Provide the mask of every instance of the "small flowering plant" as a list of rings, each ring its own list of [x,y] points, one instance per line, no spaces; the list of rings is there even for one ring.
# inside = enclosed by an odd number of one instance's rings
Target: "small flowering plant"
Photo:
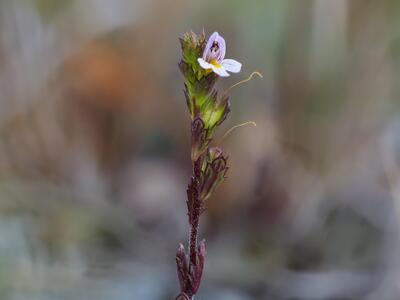
[[[225,59],[226,48],[225,39],[216,32],[211,35],[207,42],[204,32],[198,35],[188,31],[180,40],[182,51],[182,58],[179,64],[180,69],[184,77],[186,101],[191,119],[191,156],[193,172],[188,185],[187,195],[188,222],[190,227],[188,253],[180,243],[176,256],[177,269],[181,292],[176,300],[192,300],[199,289],[206,256],[206,247],[205,240],[198,242],[198,235],[200,216],[205,210],[206,201],[224,180],[228,170],[227,157],[219,147],[211,146],[216,129],[226,118],[230,110],[229,96],[218,93],[215,84],[219,77],[225,77],[230,76],[228,72],[237,73],[241,71],[241,64],[233,59]]]

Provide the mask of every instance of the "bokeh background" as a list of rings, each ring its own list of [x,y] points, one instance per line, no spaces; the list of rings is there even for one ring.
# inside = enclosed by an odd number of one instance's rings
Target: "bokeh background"
[[[0,0],[0,299],[9,300],[162,300],[173,299],[179,292],[174,259],[178,243],[186,241],[188,232],[185,208],[185,190],[190,174],[189,145],[189,119],[185,105],[182,82],[177,65],[180,58],[179,36],[187,30],[219,31],[227,40],[227,56],[243,63],[243,72],[219,83],[223,89],[257,71],[265,75],[231,90],[232,112],[215,139],[230,155],[229,179],[208,202],[208,212],[202,216],[201,233],[208,241],[207,263],[198,299],[233,300],[265,299],[270,300],[343,300],[347,299],[400,300],[400,0],[221,0],[217,1],[157,0]],[[257,127],[241,127],[222,139],[223,133],[233,126],[248,121],[256,121]]]

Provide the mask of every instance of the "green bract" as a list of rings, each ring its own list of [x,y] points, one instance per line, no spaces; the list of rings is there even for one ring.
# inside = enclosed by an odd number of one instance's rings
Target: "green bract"
[[[179,65],[181,71],[185,79],[185,94],[188,108],[192,121],[192,128],[194,120],[201,119],[203,132],[197,132],[198,139],[192,144],[192,158],[196,159],[202,155],[206,150],[217,126],[221,124],[225,119],[230,110],[229,107],[229,97],[226,95],[219,95],[214,87],[218,77],[214,73],[210,73],[199,66],[198,59],[202,55],[206,42],[204,32],[197,36],[193,31],[185,34],[180,40],[182,49],[182,59]]]

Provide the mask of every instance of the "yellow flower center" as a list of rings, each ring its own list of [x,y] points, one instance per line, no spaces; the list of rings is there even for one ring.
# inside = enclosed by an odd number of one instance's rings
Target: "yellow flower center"
[[[211,60],[210,63],[211,64],[215,67],[217,68],[221,68],[222,67],[220,63],[216,60],[214,59],[215,60]]]

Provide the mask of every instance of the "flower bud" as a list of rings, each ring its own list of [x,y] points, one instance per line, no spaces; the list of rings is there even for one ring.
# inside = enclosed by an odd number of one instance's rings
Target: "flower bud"
[[[198,65],[197,58],[201,56],[206,43],[205,37],[205,33],[203,32],[198,35],[191,31],[186,33],[180,38],[180,42],[182,51],[183,61],[190,65],[194,69]]]
[[[197,263],[194,269],[193,276],[193,284],[192,289],[193,287],[193,293],[196,294],[200,286],[202,274],[203,273],[205,258],[207,252],[206,251],[206,243],[204,239],[203,239],[198,246],[197,257]]]
[[[176,260],[178,277],[181,289],[181,291],[186,291],[188,287],[189,283],[190,284],[188,276],[188,265],[184,247],[181,243],[179,245],[176,256]]]

